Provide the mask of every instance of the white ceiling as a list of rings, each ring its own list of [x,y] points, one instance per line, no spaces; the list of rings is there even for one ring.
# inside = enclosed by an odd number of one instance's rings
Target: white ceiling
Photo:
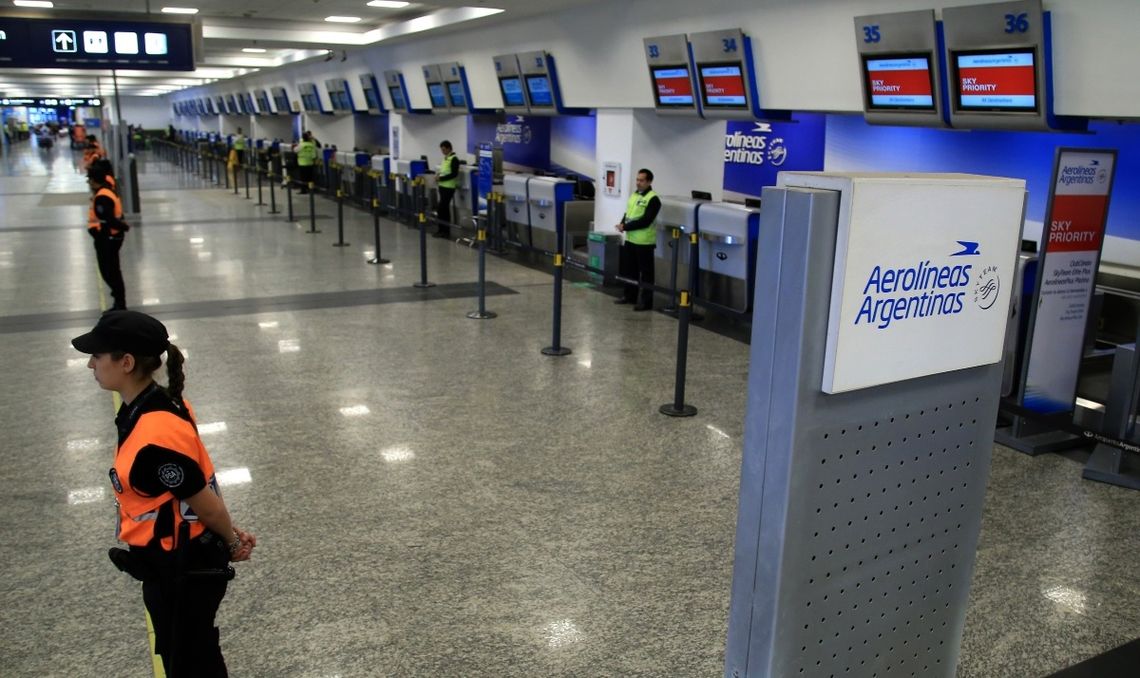
[[[383,42],[414,39],[426,33],[455,30],[553,12],[602,0],[435,0],[413,3],[399,10],[366,6],[365,0],[118,0],[113,4],[88,0],[56,0],[52,10],[31,10],[13,7],[10,0],[0,0],[0,16],[53,17],[144,20],[148,12],[165,20],[179,17],[160,13],[162,6],[193,7],[200,11],[192,18],[202,26],[202,49],[196,52],[197,71],[185,73],[146,71],[121,71],[117,73],[121,95],[155,95],[242,75],[257,69],[273,68],[307,58],[323,57],[327,49],[345,50]],[[8,97],[26,96],[111,95],[111,71],[47,69],[0,69],[0,93]],[[349,24],[325,22],[326,16],[358,16],[362,22]],[[241,52],[246,47],[264,48],[268,52],[255,54]],[[487,14],[492,9],[505,10],[495,14]]]

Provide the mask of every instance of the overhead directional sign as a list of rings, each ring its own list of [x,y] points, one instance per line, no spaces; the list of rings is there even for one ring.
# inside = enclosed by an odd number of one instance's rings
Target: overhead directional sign
[[[77,44],[75,31],[67,30],[53,30],[52,34],[53,50],[58,53],[73,53],[77,52]]]
[[[0,67],[33,68],[111,69],[194,71],[192,24],[186,23],[34,19],[0,17]]]

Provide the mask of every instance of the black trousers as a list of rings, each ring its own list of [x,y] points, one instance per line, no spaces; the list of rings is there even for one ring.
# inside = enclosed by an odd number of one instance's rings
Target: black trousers
[[[451,206],[456,189],[444,187],[438,187],[438,194],[437,217],[437,233],[450,236],[450,229],[449,225],[453,222]]]
[[[167,678],[226,678],[228,673],[220,646],[219,631],[215,625],[215,617],[229,582],[219,577],[177,577],[176,554],[148,548],[141,554],[156,575],[143,581],[143,598],[154,628],[156,653],[161,655]],[[181,569],[215,568],[224,567],[227,560],[212,547],[202,547],[194,539]]]
[[[101,277],[111,289],[114,309],[125,309],[125,287],[120,264],[119,253],[123,243],[123,238],[113,238],[97,237],[94,243],[98,267]]]
[[[308,192],[308,185],[314,181],[314,165],[298,165],[297,169],[298,173],[298,178],[301,183],[301,192],[304,193]]]
[[[644,286],[639,290],[637,285],[625,284],[624,297],[628,302],[652,308],[653,296],[652,286],[655,279],[655,245],[643,245],[627,242],[622,245],[619,256],[619,275],[625,278],[637,280]]]

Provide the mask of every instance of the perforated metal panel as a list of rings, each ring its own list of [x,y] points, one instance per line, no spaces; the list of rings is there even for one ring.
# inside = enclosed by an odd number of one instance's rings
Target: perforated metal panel
[[[954,676],[988,472],[1001,374],[999,365],[965,370],[837,395],[820,392],[838,201],[830,191],[765,189],[761,227],[748,407],[726,668],[727,676],[896,677]]]

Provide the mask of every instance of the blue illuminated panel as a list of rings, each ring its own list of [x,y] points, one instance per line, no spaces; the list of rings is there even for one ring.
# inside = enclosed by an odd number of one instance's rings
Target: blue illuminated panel
[[[452,107],[456,108],[467,109],[467,103],[465,93],[461,82],[452,81],[447,83],[447,87],[448,93]]]
[[[554,103],[553,94],[548,76],[543,75],[528,75],[526,78],[527,89],[532,107],[553,107]]]
[[[520,78],[516,76],[500,78],[500,85],[505,106],[512,107],[525,107],[526,103],[522,87]]]

